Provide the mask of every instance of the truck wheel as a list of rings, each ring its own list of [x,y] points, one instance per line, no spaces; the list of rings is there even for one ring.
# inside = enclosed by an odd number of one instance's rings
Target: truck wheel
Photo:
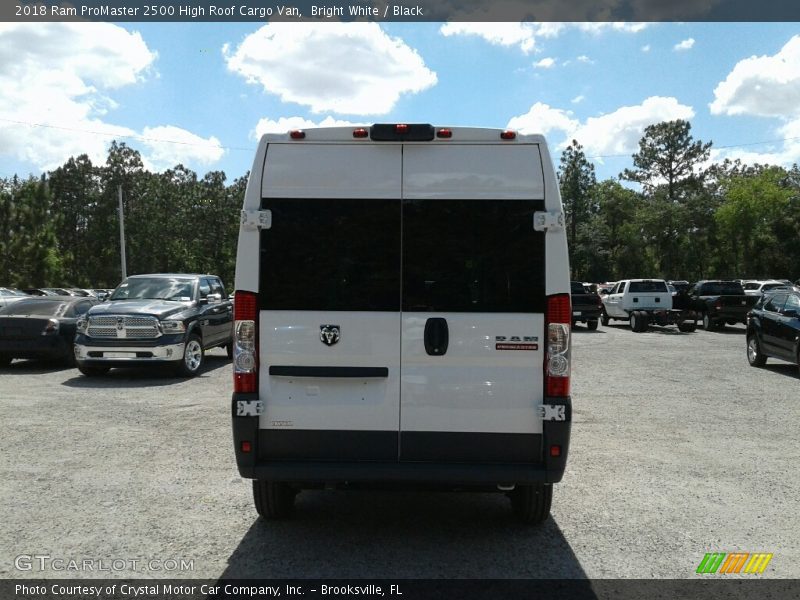
[[[587,329],[590,330],[597,330],[598,326],[598,320],[594,319],[596,320],[591,320],[587,321]]]
[[[709,313],[704,313],[703,317],[702,326],[704,330],[709,331],[713,331],[716,327],[716,322],[707,314]]]
[[[253,480],[253,490],[255,507],[259,515],[265,519],[272,520],[286,519],[292,515],[294,511],[294,503],[296,492],[285,483],[262,480]]]
[[[765,365],[767,357],[760,352],[760,343],[759,345],[757,334],[754,332],[747,337],[747,356],[749,364],[754,367],[761,367]]]
[[[603,308],[600,319],[603,325],[604,326],[608,326],[609,322],[610,322],[610,318],[607,313],[606,314],[605,308]]]
[[[631,312],[629,321],[630,327],[633,332],[639,332],[639,315],[638,311]]]
[[[199,373],[204,361],[204,352],[201,338],[195,334],[189,336],[185,346],[184,356],[178,368],[179,374],[183,376],[195,376]]]
[[[513,491],[509,494],[511,501],[513,513],[520,522],[533,525],[542,523],[549,515],[552,502],[553,486],[540,483],[526,485],[517,485]]]
[[[88,377],[93,377],[105,375],[109,372],[110,368],[101,366],[88,366],[78,365],[78,370],[84,375]]]
[[[682,322],[678,324],[678,328],[680,332],[688,333],[696,331],[696,323],[692,322]]]

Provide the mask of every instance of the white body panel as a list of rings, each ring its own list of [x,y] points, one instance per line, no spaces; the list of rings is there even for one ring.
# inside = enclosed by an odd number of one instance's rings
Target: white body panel
[[[432,313],[403,313],[401,418],[400,431],[506,432],[511,433],[541,433],[541,422],[535,407],[542,402],[543,378],[543,343],[544,319],[542,314],[501,314],[435,313],[448,321],[450,340],[445,356],[429,356],[425,350],[423,338],[425,323]],[[511,337],[515,335],[536,338],[536,350],[496,350],[496,336]]]
[[[270,399],[260,421],[261,428],[329,429],[352,430],[397,430],[399,408],[400,326],[398,313],[364,312],[262,311],[260,315],[260,344],[259,353],[262,372],[259,381],[259,397]],[[388,367],[388,378],[328,378],[269,376],[268,368],[274,365],[344,367]],[[320,324],[335,324],[341,327],[342,334],[338,343],[328,347],[320,341]]]

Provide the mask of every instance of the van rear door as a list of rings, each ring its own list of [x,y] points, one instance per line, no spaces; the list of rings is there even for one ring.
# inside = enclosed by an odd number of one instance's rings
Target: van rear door
[[[260,416],[259,460],[397,460],[400,371],[400,315],[401,145],[297,143],[270,143],[267,149],[262,186],[262,208],[272,211],[272,226],[261,232],[259,358],[260,362],[259,397],[265,399],[265,412]]]
[[[402,309],[402,365],[400,417],[400,460],[427,462],[541,462],[542,422],[536,407],[543,401],[544,315],[546,306],[545,271],[545,233],[533,230],[533,212],[544,210],[544,179],[541,158],[537,144],[405,144],[403,152]]]

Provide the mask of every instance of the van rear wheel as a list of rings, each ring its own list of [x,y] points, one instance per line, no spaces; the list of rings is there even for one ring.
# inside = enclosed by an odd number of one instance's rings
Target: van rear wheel
[[[552,502],[553,486],[547,484],[537,483],[528,485],[517,485],[513,491],[509,494],[511,501],[513,513],[520,522],[533,525],[542,523],[549,516]]]
[[[608,326],[610,321],[610,318],[607,313],[605,309],[606,308],[603,308],[600,319],[603,326]]]
[[[288,518],[294,513],[294,503],[296,492],[287,483],[262,480],[253,480],[253,490],[255,507],[259,515],[265,519],[272,520],[279,520]]]

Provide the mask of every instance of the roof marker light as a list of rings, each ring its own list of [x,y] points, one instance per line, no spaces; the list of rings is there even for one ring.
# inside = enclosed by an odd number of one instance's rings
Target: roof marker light
[[[408,132],[409,126],[406,124],[396,124],[395,127],[395,132],[399,134],[404,134]]]
[[[293,130],[289,132],[289,134],[291,139],[304,139],[306,134],[303,130]]]
[[[511,140],[516,138],[516,132],[511,130],[506,130],[502,132],[501,131],[500,138],[506,140]]]
[[[357,128],[353,130],[353,137],[356,138],[367,138],[369,134],[367,129],[363,128]]]
[[[452,132],[450,129],[444,128],[443,129],[439,129],[436,134],[438,138],[443,138],[447,139],[452,138]]]

